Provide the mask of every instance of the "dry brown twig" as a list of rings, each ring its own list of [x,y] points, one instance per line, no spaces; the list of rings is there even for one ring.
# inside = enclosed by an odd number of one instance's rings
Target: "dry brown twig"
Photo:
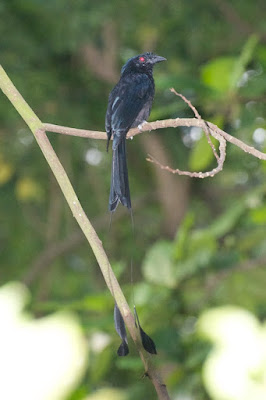
[[[222,170],[226,155],[226,140],[215,132],[211,132],[207,122],[202,119],[200,115],[196,109],[188,99],[183,95],[177,92],[173,88],[169,90],[171,90],[175,95],[180,97],[190,107],[194,114],[197,119],[203,123],[202,128],[206,136],[207,140],[209,144],[212,149],[213,153],[217,160],[217,167],[216,167],[210,171],[204,172],[195,172],[183,171],[179,169],[174,169],[168,166],[163,165],[153,157],[150,154],[146,161],[152,162],[161,167],[160,168],[168,171],[174,173],[181,175],[186,175],[192,177],[204,178],[209,176],[213,177],[216,174]],[[219,148],[220,156],[218,155],[210,137],[211,135],[217,139],[220,143]]]
[[[169,166],[162,165],[160,162],[150,155],[148,155],[147,161],[154,163],[164,170],[166,170],[174,174],[185,175],[192,177],[201,178],[212,177],[221,171],[226,157],[226,143],[227,141],[239,147],[239,148],[253,156],[262,160],[266,160],[266,154],[245,143],[222,130],[210,122],[203,120],[197,110],[185,96],[176,92],[172,87],[171,91],[176,95],[182,98],[188,105],[194,113],[196,118],[181,118],[164,120],[147,123],[142,126],[141,130],[138,128],[134,128],[129,131],[127,137],[132,138],[140,133],[164,128],[185,126],[188,127],[197,127],[202,128],[212,149],[213,153],[217,160],[217,166],[210,171],[202,172],[196,172],[184,171],[179,169],[175,169]],[[44,126],[46,131],[81,137],[96,139],[106,140],[106,132],[92,131],[65,127],[46,123]],[[211,141],[210,136],[214,137],[219,143],[219,155],[218,155],[214,146]]]
[[[188,105],[194,113],[195,117],[200,120],[202,120],[201,116],[200,115],[197,110],[187,98],[183,95],[177,92],[176,92],[174,88],[172,88],[169,90],[175,94],[175,95],[181,97],[184,102],[188,104]],[[204,130],[207,140],[209,144],[212,149],[213,153],[219,163],[219,157],[213,144],[211,140],[210,135],[208,124],[204,121],[205,122],[206,130]]]

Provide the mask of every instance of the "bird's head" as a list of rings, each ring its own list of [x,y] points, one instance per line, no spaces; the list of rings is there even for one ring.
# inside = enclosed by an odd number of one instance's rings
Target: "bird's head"
[[[149,52],[148,52],[141,54],[134,57],[130,58],[122,68],[121,73],[121,74],[126,73],[131,71],[138,72],[143,72],[152,71],[154,65],[159,62],[164,61],[166,61],[166,58],[157,55]]]

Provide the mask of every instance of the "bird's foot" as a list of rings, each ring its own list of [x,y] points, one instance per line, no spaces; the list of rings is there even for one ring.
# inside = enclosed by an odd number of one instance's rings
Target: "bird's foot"
[[[138,128],[141,132],[143,127],[147,122],[147,121],[143,121],[142,123],[138,125]]]

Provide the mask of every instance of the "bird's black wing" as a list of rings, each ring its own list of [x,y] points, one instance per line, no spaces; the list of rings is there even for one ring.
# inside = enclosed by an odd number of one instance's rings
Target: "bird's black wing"
[[[112,133],[111,121],[112,115],[113,98],[116,97],[115,91],[116,93],[117,84],[110,93],[109,95],[107,109],[105,117],[105,128],[107,135],[107,150],[108,152],[109,143],[111,139]]]
[[[130,209],[131,205],[126,156],[126,135],[129,129],[139,123],[149,116],[154,93],[154,84],[152,78],[145,74],[129,74],[122,77],[109,96],[108,107],[106,115],[106,129],[108,137],[108,143],[113,133],[113,157],[111,177],[111,184],[109,200],[109,210],[114,212],[119,202]],[[140,122],[137,122],[142,118]]]
[[[114,135],[113,149],[116,149],[122,138],[132,126],[143,109],[149,107],[146,113],[148,118],[154,94],[154,88],[153,81],[145,74],[135,74],[127,76],[120,80],[112,94],[113,98],[111,109],[110,121],[111,131]]]

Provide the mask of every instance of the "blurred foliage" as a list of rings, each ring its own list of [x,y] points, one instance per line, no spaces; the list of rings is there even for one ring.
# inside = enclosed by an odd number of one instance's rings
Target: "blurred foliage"
[[[0,5],[1,62],[11,79],[42,121],[80,128],[103,130],[108,93],[119,75],[119,70],[127,58],[144,50],[152,50],[168,59],[155,68],[156,95],[150,120],[160,118],[192,117],[191,109],[168,90],[172,87],[187,96],[197,108],[202,117],[217,124],[231,134],[262,151],[266,151],[266,49],[265,0],[258,0],[255,5],[247,0],[197,0],[193,2],[152,0],[134,2],[81,0],[66,2],[62,0],[3,0]],[[173,176],[165,196],[159,196],[160,180],[155,166],[145,162],[146,151],[140,136],[128,143],[129,169],[136,235],[133,240],[129,215],[114,214],[111,230],[108,234],[109,217],[107,210],[111,161],[111,154],[106,154],[104,142],[49,134],[50,139],[70,178],[85,210],[101,238],[127,297],[131,299],[130,270],[131,258],[134,266],[134,296],[143,329],[157,342],[159,366],[174,399],[203,400],[217,397],[209,388],[205,368],[202,380],[202,367],[210,351],[210,344],[200,338],[195,327],[199,316],[210,307],[234,305],[246,309],[262,322],[266,316],[266,254],[265,163],[229,144],[224,170],[214,178],[199,180]],[[0,110],[0,226],[1,284],[14,279],[25,281],[33,294],[30,311],[40,317],[64,308],[78,313],[89,342],[89,362],[84,379],[67,400],[106,398],[136,399],[157,398],[150,383],[142,379],[143,367],[131,343],[129,357],[118,359],[115,352],[120,343],[113,326],[113,301],[106,288],[92,252],[79,233],[78,228],[30,132],[6,98],[1,95]],[[215,161],[201,132],[185,128],[176,130],[170,129],[153,133],[172,165],[182,169],[206,170],[214,167]],[[179,222],[175,218],[175,209],[168,216],[164,202],[173,195],[173,186],[178,184],[179,191],[186,192],[184,212]],[[165,228],[165,220],[172,221],[176,235],[170,237]],[[176,196],[176,207],[180,207],[181,196]],[[162,179],[171,179],[166,171]]]
[[[265,322],[262,326],[257,319],[249,312],[237,307],[227,306],[205,311],[198,321],[198,328],[201,333],[215,344],[204,365],[203,376],[206,386],[212,398],[219,400],[226,400],[265,399],[266,395],[266,329]]]
[[[76,318],[68,313],[59,312],[50,316],[39,319],[32,320],[29,314],[23,311],[24,306],[29,297],[26,287],[19,283],[13,282],[1,287],[0,292],[1,352],[0,371],[2,379],[0,390],[0,398],[7,399],[26,398],[30,400],[56,400],[65,399],[68,394],[80,381],[87,363],[87,345]]]

